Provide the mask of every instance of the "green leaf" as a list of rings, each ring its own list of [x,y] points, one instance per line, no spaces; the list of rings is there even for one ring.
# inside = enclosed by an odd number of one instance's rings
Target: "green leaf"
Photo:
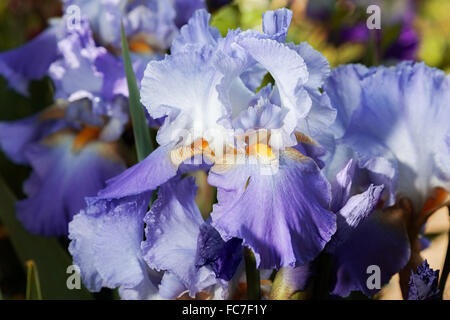
[[[153,144],[150,138],[149,130],[147,126],[145,113],[143,107],[140,102],[140,96],[134,71],[132,67],[130,55],[127,41],[124,30],[123,24],[121,24],[121,33],[122,51],[128,87],[129,93],[129,101],[131,118],[133,126],[133,130],[136,146],[138,161],[142,160],[153,151]]]
[[[228,32],[228,30],[238,28],[240,25],[241,16],[239,10],[239,8],[235,5],[230,5],[221,8],[216,12],[212,15],[211,25],[218,29],[222,36],[225,36]]]
[[[42,295],[39,278],[38,271],[36,266],[33,260],[30,260],[26,262],[26,264],[28,269],[27,274],[26,300],[42,300]]]
[[[3,178],[0,176],[0,219],[8,231],[10,238],[12,244],[18,257],[22,263],[26,274],[29,270],[26,266],[27,261],[33,260],[39,270],[42,287],[42,297],[45,299],[93,299],[93,296],[85,288],[70,290],[66,286],[67,278],[71,275],[66,273],[68,266],[72,265],[72,260],[56,239],[43,237],[29,234],[22,226],[15,216],[15,206],[16,198],[5,184]]]

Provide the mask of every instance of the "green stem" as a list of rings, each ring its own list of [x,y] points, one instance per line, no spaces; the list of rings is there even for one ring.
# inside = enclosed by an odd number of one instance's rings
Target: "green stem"
[[[449,233],[447,249],[445,260],[440,279],[439,285],[439,289],[442,295],[444,293],[445,285],[447,281],[448,276],[450,271],[450,233]],[[450,215],[450,206],[448,206],[449,213]]]
[[[245,265],[246,270],[247,288],[247,295],[249,300],[261,300],[260,277],[259,271],[256,267],[256,261],[253,253],[250,249],[246,248],[244,249]]]
[[[26,300],[31,300],[33,299],[42,300],[42,296],[40,282],[37,268],[34,262],[35,261],[30,260],[26,262],[27,266],[27,279],[26,296]]]
[[[377,66],[379,63],[379,49],[375,30],[370,30],[370,34],[369,39],[367,60],[368,60],[370,66]]]

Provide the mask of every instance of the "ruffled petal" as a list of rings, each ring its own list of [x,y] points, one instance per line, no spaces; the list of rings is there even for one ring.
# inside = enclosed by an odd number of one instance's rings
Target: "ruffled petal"
[[[105,286],[105,283],[98,272],[95,262],[95,251],[92,245],[94,239],[96,235],[95,230],[96,216],[88,215],[82,210],[80,213],[75,215],[73,219],[69,224],[69,238],[71,241],[69,247],[69,251],[73,258],[73,263],[79,267],[83,282],[87,289],[93,292],[97,292],[101,290],[101,288]]]
[[[270,39],[244,38],[238,42],[255,60],[267,69],[275,80],[277,89],[280,95],[281,107],[288,109],[288,113],[285,123],[285,132],[292,133],[297,124],[297,121],[303,118],[309,113],[312,102],[307,92],[303,86],[308,81],[308,71],[304,60],[297,52],[282,44]]]
[[[379,67],[370,72],[361,82],[362,89],[361,106],[354,113],[344,138],[344,143],[354,149],[364,161],[369,164],[364,166],[372,172],[372,167],[376,167],[375,173],[387,176],[398,176],[398,184],[395,191],[399,194],[406,196],[412,200],[416,211],[420,211],[425,201],[435,187],[442,187],[450,191],[450,174],[444,173],[450,164],[448,142],[449,131],[445,119],[450,118],[450,77],[440,70],[430,68],[421,63],[408,63],[400,64],[394,68]],[[370,163],[370,158],[382,157],[387,159],[391,164]],[[396,170],[394,174],[385,171]]]
[[[178,279],[176,275],[170,272],[165,272],[162,278],[161,282],[159,286],[159,292],[161,297],[165,299],[175,299],[179,297],[181,295],[186,292],[186,288],[183,283]]]
[[[211,169],[208,180],[211,185],[218,187],[218,204],[214,206],[212,214],[212,224],[221,234],[224,239],[235,237],[243,239],[243,245],[250,247],[254,252],[259,268],[277,268],[285,266],[296,266],[305,264],[315,258],[329,240],[336,230],[336,219],[335,214],[328,210],[331,199],[331,192],[329,184],[321,174],[318,167],[312,159],[304,157],[297,151],[293,149],[288,149],[280,154],[278,167],[264,168],[256,163],[246,165],[222,166],[216,166]]]
[[[316,90],[322,87],[323,84],[330,74],[330,67],[328,62],[325,56],[318,51],[314,49],[307,42],[303,42],[298,45],[288,44],[289,47],[297,52],[304,60],[307,66],[309,76],[305,86],[312,90]]]
[[[333,107],[338,111],[335,122],[332,128],[336,138],[342,137],[349,124],[354,111],[361,105],[361,81],[365,75],[369,72],[368,68],[362,65],[351,65],[340,66],[334,69],[326,80],[324,86],[324,90],[327,94]]]
[[[163,1],[151,0],[149,1],[139,1],[129,2],[126,8],[125,19],[124,23],[126,33],[128,37],[140,37],[148,44],[152,47],[164,51],[169,48],[172,41],[177,32],[177,27],[175,23],[176,10],[175,10],[173,1]],[[120,31],[118,34],[120,41]]]
[[[270,38],[280,42],[285,42],[287,33],[291,22],[292,16],[292,11],[284,8],[277,10],[271,11],[267,11],[263,14],[262,25],[263,32],[270,37]]]
[[[151,61],[147,67],[141,86],[141,101],[153,118],[167,116],[163,126],[158,130],[157,141],[162,145],[173,142],[177,142],[183,137],[183,144],[189,144],[197,139],[202,137],[208,132],[217,132],[216,136],[224,130],[224,126],[218,124],[218,121],[228,115],[230,111],[220,97],[217,87],[225,77],[224,70],[216,65],[216,55],[209,49],[167,56],[163,61]],[[226,91],[226,87],[220,90]]]
[[[97,212],[95,224],[95,236],[94,240],[91,244],[94,248],[95,255],[94,257],[98,272],[107,285],[112,288],[120,286],[129,287],[134,287],[144,281],[145,264],[142,259],[140,248],[141,241],[143,240],[142,233],[144,229],[144,224],[143,219],[148,207],[150,200],[150,195],[148,193],[138,196],[129,198],[119,201],[109,208],[111,209],[103,213],[104,206],[99,206],[101,202],[97,202],[90,199],[87,204],[93,203],[99,208],[88,207],[88,215]]]
[[[337,174],[335,179],[332,184],[332,201],[331,208],[335,213],[342,208],[350,197],[353,179],[355,171],[355,162],[351,158],[343,169]]]
[[[197,10],[187,24],[182,27],[178,36],[174,40],[171,47],[171,53],[177,53],[182,52],[188,50],[194,46],[202,47],[203,46],[216,45],[219,38],[221,37],[219,32],[216,27],[209,26],[209,23],[211,15],[205,10]]]
[[[312,106],[309,113],[303,118],[299,119],[297,125],[296,130],[301,132],[313,138],[317,139],[321,139],[323,132],[327,130],[333,124],[335,120],[337,115],[337,111],[332,106],[329,98],[326,93],[321,93],[317,90],[308,89],[309,96],[312,102]]]
[[[196,188],[194,180],[190,178],[181,179],[175,179],[161,186],[158,193],[158,198],[145,218],[146,228],[146,238],[142,245],[143,257],[150,267],[156,270],[163,270],[174,274],[181,281],[192,297],[202,290],[216,283],[215,273],[205,267],[198,269],[195,264],[197,241],[203,219],[195,202]]]
[[[107,203],[95,198],[89,198],[87,209],[80,212],[69,225],[69,239],[71,239],[69,250],[74,258],[74,263],[79,265],[84,282],[90,290],[97,291],[102,287],[118,288],[122,299],[153,299],[158,297],[158,290],[151,280],[152,272],[144,262],[141,253],[140,245],[143,238],[144,223],[143,218],[146,213],[151,194],[147,193],[133,197],[129,197],[116,201]]]
[[[67,34],[58,42],[58,50],[60,54],[60,58],[56,61],[52,63],[49,69],[49,75],[53,82],[55,87],[55,98],[70,100],[71,95],[81,92],[88,92],[93,95],[100,95],[103,82],[102,74],[95,69],[95,59],[101,54],[105,54],[106,48],[96,46],[90,29],[87,21],[81,19],[80,28],[73,31],[66,31]]]
[[[287,112],[280,107],[272,104],[267,98],[260,97],[257,102],[256,106],[251,106],[246,110],[242,111],[233,121],[233,129],[242,129],[245,133],[247,130],[268,129],[266,130],[275,129],[280,129],[283,125],[283,121],[285,117]]]

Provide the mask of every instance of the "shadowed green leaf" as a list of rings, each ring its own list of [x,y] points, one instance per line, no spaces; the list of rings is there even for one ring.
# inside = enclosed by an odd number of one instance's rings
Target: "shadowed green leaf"
[[[147,126],[145,113],[143,107],[140,102],[140,96],[134,71],[132,67],[130,55],[127,41],[124,30],[123,23],[121,26],[121,33],[122,51],[128,87],[129,93],[129,102],[131,118],[133,126],[133,131],[135,139],[138,161],[142,160],[153,151],[153,144],[150,138],[149,130]]]
[[[39,270],[39,274],[42,294],[42,299],[93,299],[93,297],[84,287],[78,290],[68,290],[66,283],[67,279],[70,275],[66,273],[67,267],[72,264],[72,260],[56,239],[52,238],[46,238],[30,234],[25,230],[15,216],[15,206],[16,198],[5,184],[3,178],[0,176],[0,219],[8,231],[9,236],[16,253],[22,264],[26,273],[28,274],[27,261],[32,260]]]
[[[26,300],[42,300],[42,295],[39,278],[38,271],[34,261],[30,260],[26,262],[26,264],[28,269],[27,272],[27,277],[26,296]]]

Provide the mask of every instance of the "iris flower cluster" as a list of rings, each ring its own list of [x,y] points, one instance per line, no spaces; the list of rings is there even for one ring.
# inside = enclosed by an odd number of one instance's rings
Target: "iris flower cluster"
[[[0,54],[0,74],[8,79],[10,87],[27,96],[29,81],[49,76],[54,86],[54,105],[37,114],[22,120],[0,123],[0,144],[3,150],[14,163],[30,165],[34,171],[23,187],[28,198],[17,203],[17,216],[29,232],[50,236],[68,235],[68,221],[85,206],[84,197],[95,195],[104,185],[105,180],[118,174],[126,168],[126,162],[120,147],[119,139],[129,123],[128,90],[120,48],[120,26],[117,22],[122,18],[132,54],[133,68],[137,78],[141,78],[148,61],[162,58],[162,52],[168,48],[179,27],[185,23],[194,10],[204,6],[203,1],[135,1],[131,2],[98,0],[94,1],[71,0],[64,3],[65,16],[52,22],[50,27],[36,38],[22,47]],[[156,126],[160,123],[149,117],[147,121],[150,126]]]
[[[197,10],[185,25],[177,29],[183,20],[158,2],[157,9],[135,0],[124,7],[92,4],[89,0],[90,13],[76,31],[66,29],[63,24],[57,24],[28,46],[40,46],[40,42],[56,38],[54,56],[41,51],[49,60],[48,69],[38,71],[49,75],[55,84],[56,106],[28,119],[0,125],[0,139],[3,150],[15,161],[32,165],[33,173],[24,186],[29,198],[18,203],[18,216],[30,231],[47,235],[68,233],[70,252],[81,273],[84,285],[91,291],[98,292],[104,287],[117,288],[122,299],[174,299],[178,298],[227,299],[238,297],[246,281],[244,252],[253,256],[263,281],[274,278],[270,298],[287,298],[295,292],[306,290],[320,275],[320,260],[328,256],[332,264],[326,287],[331,295],[346,297],[354,290],[371,297],[380,290],[367,285],[369,265],[379,267],[383,286],[399,271],[405,299],[437,298],[437,276],[419,254],[428,244],[422,233],[428,217],[437,209],[448,203],[450,186],[450,77],[422,63],[404,62],[392,67],[367,67],[360,65],[344,65],[331,70],[326,58],[307,43],[286,43],[286,37],[293,13],[286,9],[268,11],[263,15],[261,31],[235,29],[223,36],[209,24],[210,14],[204,9]],[[133,62],[149,126],[158,125],[156,140],[159,146],[143,160],[128,169],[119,154],[116,143],[128,122],[127,88],[121,59],[115,53],[121,37],[114,16],[123,17],[131,49],[140,48]],[[206,172],[208,184],[217,189],[217,200],[209,214],[202,215],[196,202],[197,188],[193,172]],[[24,74],[32,79],[31,69],[11,68],[11,87],[23,89]],[[141,48],[156,48],[154,40],[159,38],[158,45],[170,43],[170,55],[142,54]],[[4,53],[3,60],[21,55]],[[81,6],[88,5],[88,1],[73,1]]]
[[[236,282],[242,281],[242,246],[252,250],[259,270],[284,269],[287,274],[292,274],[298,290],[304,289],[314,269],[314,260],[323,250],[332,256],[333,264],[330,288],[332,294],[346,296],[356,289],[372,296],[378,289],[368,289],[366,268],[370,265],[379,265],[383,284],[420,254],[414,250],[426,215],[447,200],[443,190],[448,190],[446,130],[435,130],[438,123],[445,125],[449,79],[443,73],[420,64],[404,63],[394,68],[367,68],[357,65],[344,66],[331,72],[326,59],[306,43],[295,45],[284,42],[292,13],[286,9],[266,13],[263,18],[263,32],[232,30],[224,37],[208,24],[209,14],[199,10],[174,40],[170,55],[148,64],[141,83],[141,101],[152,118],[166,117],[157,135],[159,147],[144,160],[107,182],[107,187],[87,200],[88,205],[70,224],[71,252],[90,290],[119,287],[123,298],[175,298],[185,295],[230,298],[236,290]],[[195,203],[196,189],[193,179],[185,174],[201,169],[208,173],[208,183],[217,188],[217,202],[207,219],[203,219]],[[267,72],[274,81],[255,90]],[[157,198],[147,212],[152,190],[157,190]],[[438,203],[425,201],[435,192],[439,192]],[[433,128],[423,126],[425,115],[435,124]]]

